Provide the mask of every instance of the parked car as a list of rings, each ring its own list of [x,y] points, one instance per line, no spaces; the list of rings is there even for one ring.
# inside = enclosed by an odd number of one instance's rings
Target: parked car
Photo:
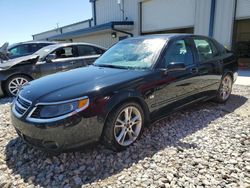
[[[8,47],[8,56],[11,60],[12,59],[25,56],[30,55],[34,53],[44,47],[49,45],[56,44],[55,42],[43,41],[31,41],[29,42],[23,42],[14,44]]]
[[[22,89],[12,106],[12,123],[20,137],[28,143],[48,151],[62,151],[100,140],[106,146],[116,151],[124,149],[134,143],[141,134],[144,126],[168,114],[192,103],[214,99],[219,102],[226,102],[229,98],[232,90],[232,86],[237,76],[237,66],[236,59],[233,53],[227,50],[220,44],[211,38],[193,35],[170,35],[163,35],[146,36],[127,39],[120,42],[112,47],[105,53],[91,66],[48,76],[31,82]]]
[[[67,43],[63,44],[61,43],[44,47],[38,51],[31,55],[13,59],[12,60],[4,61],[0,66],[0,96],[3,96],[4,93],[9,96],[15,96],[18,92],[22,86],[30,81],[41,77],[47,75],[55,73],[60,71],[64,71],[86,66],[93,63],[99,56],[105,52],[105,48],[90,44],[86,43]]]

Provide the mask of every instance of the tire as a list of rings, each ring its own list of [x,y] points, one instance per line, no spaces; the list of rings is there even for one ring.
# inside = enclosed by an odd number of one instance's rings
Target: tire
[[[106,120],[102,136],[102,142],[106,147],[115,151],[121,151],[132,145],[141,135],[145,122],[145,117],[144,112],[139,104],[133,102],[129,102],[121,105],[114,109],[109,115]],[[128,115],[131,111],[131,115],[130,118],[126,118],[131,121],[129,121],[125,122],[126,116],[125,118],[126,111]]]
[[[221,83],[219,89],[217,92],[217,97],[216,95],[215,101],[219,103],[225,103],[230,97],[232,91],[233,81],[232,76],[228,74],[227,74],[222,78]]]
[[[22,86],[32,80],[27,76],[23,75],[16,75],[11,77],[5,82],[4,88],[7,96],[13,97],[17,95],[19,90],[23,87]]]

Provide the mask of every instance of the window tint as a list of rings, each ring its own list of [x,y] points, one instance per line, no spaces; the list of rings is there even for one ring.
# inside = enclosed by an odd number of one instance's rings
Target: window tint
[[[11,56],[18,56],[22,55],[29,54],[29,46],[27,45],[20,45],[18,46],[17,46],[9,50]]]
[[[33,53],[39,50],[44,47],[49,45],[50,44],[42,43],[38,43],[36,44],[30,44],[30,52]]]
[[[96,55],[100,54],[100,52],[99,54],[95,47],[85,45],[81,45],[79,46],[78,47],[78,55],[81,56],[83,56]]]
[[[56,59],[65,58],[75,57],[76,56],[75,53],[75,49],[72,47],[66,47],[58,49],[52,53],[56,55]]]
[[[105,50],[95,47],[95,49],[97,53],[98,54],[102,54],[106,51]]]
[[[218,49],[220,54],[222,54],[222,55],[227,53],[227,51],[225,47],[221,44],[215,40],[213,41]]]
[[[194,41],[198,54],[200,62],[202,62],[210,60],[214,57],[214,53],[213,52],[212,47],[208,41],[204,39],[194,39]]]
[[[30,47],[30,52],[33,53],[39,50],[40,49],[38,45],[39,44],[31,44]]]
[[[184,40],[178,40],[171,44],[167,50],[167,51],[164,57],[164,67],[167,67],[170,63],[177,62],[181,62],[186,64],[184,65],[188,65],[193,64],[193,56],[190,48],[188,47],[187,46]]]

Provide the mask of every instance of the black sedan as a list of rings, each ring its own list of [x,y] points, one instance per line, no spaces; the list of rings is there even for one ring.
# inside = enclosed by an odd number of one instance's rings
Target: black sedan
[[[91,66],[49,76],[31,82],[21,90],[12,107],[12,122],[19,136],[28,143],[42,149],[49,151],[62,151],[74,148],[93,142],[101,140],[104,145],[116,151],[122,150],[135,142],[142,132],[144,126],[168,114],[192,103],[213,99],[219,102],[226,102],[229,98],[232,90],[232,86],[237,76],[237,65],[235,55],[213,39],[201,36],[189,35],[155,35],[128,39],[120,42],[112,47]]]
[[[2,60],[2,63],[0,63],[0,96],[3,96],[5,94],[9,96],[16,96],[21,87],[30,81],[47,75],[62,71],[65,71],[77,68],[86,66],[93,63],[96,59],[106,51],[106,49],[92,44],[82,43],[63,43],[47,46],[43,48],[31,55],[26,56],[8,60]]]

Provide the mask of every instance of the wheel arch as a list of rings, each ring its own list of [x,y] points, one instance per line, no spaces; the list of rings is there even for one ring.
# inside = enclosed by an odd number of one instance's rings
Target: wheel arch
[[[105,123],[108,117],[112,111],[116,109],[121,105],[125,103],[132,102],[134,102],[140,105],[141,106],[144,113],[145,119],[145,126],[148,126],[150,122],[150,114],[148,106],[142,97],[135,92],[136,93],[131,92],[127,92],[119,95],[116,95],[110,99],[109,103],[106,106],[104,110],[104,111],[108,112],[103,116],[104,123]]]
[[[223,74],[222,78],[227,75],[230,75],[233,81],[234,81],[234,75],[233,71],[229,70],[230,69],[225,69],[223,73]]]

